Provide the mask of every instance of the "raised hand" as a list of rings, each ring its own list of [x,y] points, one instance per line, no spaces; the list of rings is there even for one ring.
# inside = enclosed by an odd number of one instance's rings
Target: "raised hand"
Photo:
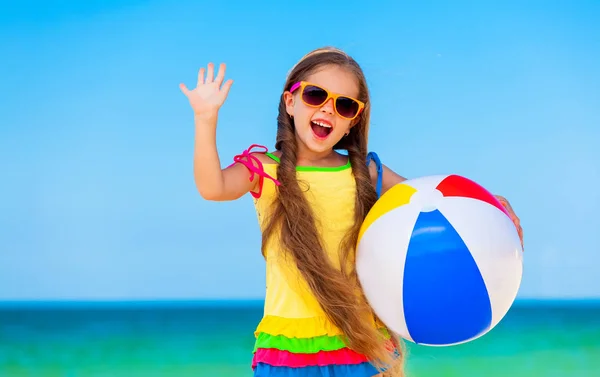
[[[214,67],[213,63],[208,63],[206,70],[206,79],[205,76],[205,68],[200,68],[196,88],[190,90],[181,82],[179,86],[182,92],[186,95],[193,110],[196,115],[209,116],[215,115],[223,104],[230,90],[233,80],[227,80],[223,85],[226,67],[225,63],[220,64],[216,78],[214,78]]]

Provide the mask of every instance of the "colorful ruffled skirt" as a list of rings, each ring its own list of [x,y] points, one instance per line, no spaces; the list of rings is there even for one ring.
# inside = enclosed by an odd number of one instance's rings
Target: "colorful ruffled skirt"
[[[265,316],[255,331],[256,340],[252,365],[255,377],[307,377],[311,376],[320,377],[367,377],[374,376],[380,373],[364,356],[346,347],[341,337],[342,333],[328,321],[323,318],[306,318],[292,319],[273,316]]]

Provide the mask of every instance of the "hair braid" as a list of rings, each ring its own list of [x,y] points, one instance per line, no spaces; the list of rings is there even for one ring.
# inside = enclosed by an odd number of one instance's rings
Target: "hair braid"
[[[334,267],[325,251],[312,210],[301,188],[296,175],[297,153],[297,143],[293,120],[287,112],[283,95],[280,99],[277,121],[278,127],[275,148],[281,152],[280,162],[277,168],[277,177],[280,182],[263,234],[262,251],[266,257],[268,245],[273,236],[280,236],[281,245],[288,255],[292,257],[298,270],[329,320],[343,332],[346,344],[353,350],[366,356],[376,366],[388,366],[392,363],[391,352],[386,348],[383,334],[368,319],[369,314],[375,317],[365,298],[356,275],[354,263],[358,234],[365,217],[378,198],[372,185],[366,161],[369,117],[368,92],[360,67],[347,55],[335,49],[309,54],[295,66],[286,81],[285,90],[292,84],[302,79],[321,66],[332,64],[344,67],[355,73],[359,84],[361,98],[367,105],[349,135],[343,138],[333,149],[347,149],[356,185],[355,222],[340,245],[341,270]],[[385,374],[392,376],[403,376],[403,369],[399,363]],[[393,342],[402,356],[398,338],[392,337]]]

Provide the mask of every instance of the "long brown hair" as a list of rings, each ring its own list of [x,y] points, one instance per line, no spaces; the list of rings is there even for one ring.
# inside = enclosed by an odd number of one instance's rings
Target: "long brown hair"
[[[292,69],[284,85],[284,91],[289,89],[293,83],[303,80],[320,68],[330,65],[341,67],[354,74],[359,86],[359,99],[367,104],[357,123],[351,128],[350,133],[335,144],[334,149],[347,150],[356,184],[355,221],[342,243],[340,256],[342,269],[338,270],[329,261],[318,233],[313,214],[296,177],[297,145],[293,120],[286,111],[283,92],[279,104],[278,125],[275,149],[281,151],[280,163],[277,169],[277,178],[282,183],[278,187],[278,194],[273,204],[271,215],[263,233],[262,247],[264,256],[270,237],[279,231],[283,248],[292,256],[298,269],[329,319],[344,333],[347,345],[355,351],[365,355],[377,366],[390,365],[392,361],[390,351],[386,349],[383,334],[365,319],[365,313],[371,312],[359,284],[353,263],[346,263],[353,260],[359,231],[365,217],[378,198],[372,185],[366,161],[370,111],[369,92],[362,69],[350,56],[334,48],[322,48],[305,55]],[[398,351],[402,352],[397,338],[392,337]]]

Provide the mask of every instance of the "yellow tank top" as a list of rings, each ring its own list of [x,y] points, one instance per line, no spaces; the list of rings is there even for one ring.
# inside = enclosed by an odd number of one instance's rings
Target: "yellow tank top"
[[[266,292],[263,317],[255,333],[266,332],[272,334],[281,334],[288,337],[307,338],[325,335],[333,336],[342,334],[338,327],[329,321],[304,279],[296,267],[292,257],[288,255],[279,247],[280,243],[277,235],[267,243],[265,252],[266,264]],[[297,167],[297,178],[301,186],[307,185],[308,190],[304,192],[313,212],[325,251],[336,268],[340,269],[339,254],[339,246],[348,231],[354,224],[354,214],[356,187],[349,160],[345,165],[337,167]],[[254,203],[261,231],[266,227],[266,221],[271,205],[277,194],[275,182],[265,179],[260,197],[254,197]],[[279,158],[267,152],[267,154],[275,163],[263,165],[264,172],[275,179]]]

